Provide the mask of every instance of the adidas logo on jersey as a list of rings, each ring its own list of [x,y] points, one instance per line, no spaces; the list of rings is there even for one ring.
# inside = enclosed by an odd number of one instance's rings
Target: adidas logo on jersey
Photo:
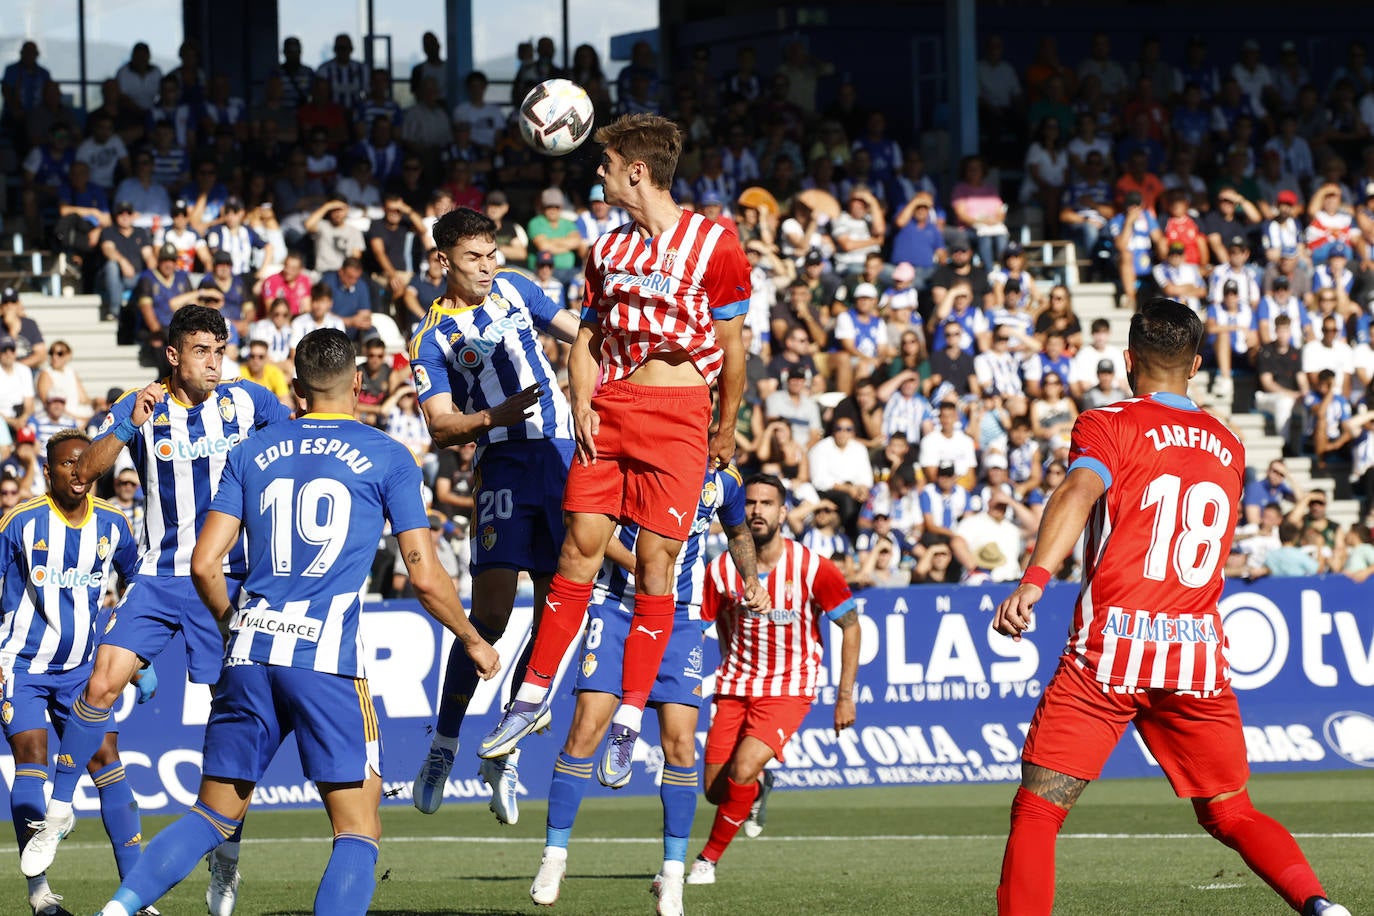
[[[33,550],[47,550],[48,548],[45,539],[40,538],[33,546]]]

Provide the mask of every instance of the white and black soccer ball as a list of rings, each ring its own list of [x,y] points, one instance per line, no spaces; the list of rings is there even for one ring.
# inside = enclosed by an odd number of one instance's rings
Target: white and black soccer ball
[[[537,151],[545,155],[558,156],[566,155],[579,147],[591,135],[594,118],[593,104],[585,89],[570,80],[555,78],[538,83],[525,96],[518,113],[520,128],[526,142]]]

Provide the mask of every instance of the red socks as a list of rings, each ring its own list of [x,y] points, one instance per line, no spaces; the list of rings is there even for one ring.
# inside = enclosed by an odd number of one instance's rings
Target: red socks
[[[718,807],[706,846],[700,856],[714,863],[718,861],[748,816],[760,788],[757,781],[742,785],[727,777],[726,798]]]
[[[1011,827],[1004,856],[997,894],[999,916],[1049,916],[1053,907],[1055,884],[1055,848],[1057,835],[1069,812],[1023,788],[1018,789],[1011,808]]]
[[[1213,803],[1194,801],[1199,824],[1211,835],[1237,852],[1251,869],[1268,884],[1295,910],[1301,911],[1304,903],[1312,897],[1325,896],[1325,892],[1294,838],[1281,824],[1254,808],[1247,791],[1224,801]]]
[[[578,583],[555,574],[535,633],[534,642],[524,682],[548,689],[567,650],[580,633],[593,589],[593,583]]]
[[[675,598],[670,595],[655,596],[636,592],[634,610],[630,631],[625,643],[622,682],[622,704],[643,711],[658,673],[673,629],[675,610]]]

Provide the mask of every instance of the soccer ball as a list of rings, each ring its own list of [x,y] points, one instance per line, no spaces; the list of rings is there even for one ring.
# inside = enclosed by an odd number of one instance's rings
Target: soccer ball
[[[559,156],[566,155],[579,147],[591,133],[594,117],[593,104],[585,90],[580,86],[566,79],[557,78],[543,81],[532,88],[522,102],[519,112],[519,124],[525,140],[533,148],[544,155]]]

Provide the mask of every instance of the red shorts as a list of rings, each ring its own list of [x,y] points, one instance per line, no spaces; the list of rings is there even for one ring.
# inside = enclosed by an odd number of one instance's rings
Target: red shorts
[[[668,387],[644,386],[618,380],[605,385],[591,400],[600,420],[596,440],[597,459],[592,465],[573,462],[564,492],[563,507],[565,511],[604,514],[620,520],[627,520],[665,537],[685,541],[694,523],[706,472],[711,411],[710,389],[706,386]]]
[[[1235,695],[1229,686],[1216,695],[1203,697],[1156,689],[1119,693],[1107,690],[1076,662],[1063,658],[1036,709],[1024,744],[1023,761],[1085,780],[1095,780],[1128,725],[1133,722],[1141,738],[1161,767],[1175,792],[1180,798],[1208,798],[1245,787],[1249,774],[1242,724]]]
[[[779,761],[783,761],[783,750],[790,737],[796,732],[812,705],[813,699],[799,696],[747,697],[715,695],[714,700],[714,713],[708,733],[705,750],[705,763],[709,765],[723,765],[729,761],[735,748],[743,737],[752,736],[770,747]]]

